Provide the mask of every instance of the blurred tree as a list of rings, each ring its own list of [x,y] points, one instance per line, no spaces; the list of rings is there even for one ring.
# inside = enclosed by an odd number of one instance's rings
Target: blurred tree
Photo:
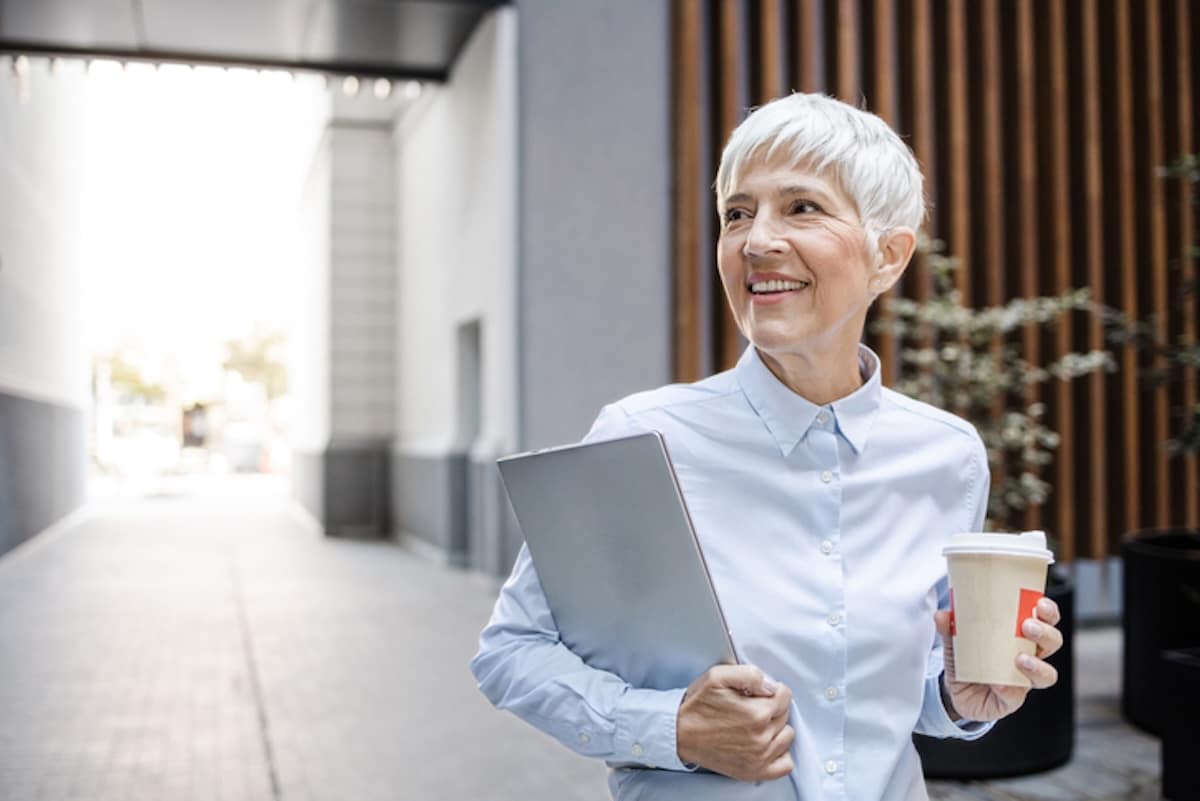
[[[1128,344],[1154,359],[1155,365],[1141,371],[1143,380],[1149,388],[1182,383],[1188,375],[1200,369],[1200,340],[1182,335],[1172,342],[1164,333],[1167,329],[1166,321],[1151,313],[1141,320],[1132,320],[1117,309],[1099,306],[1098,310],[1105,320],[1109,341],[1118,346]],[[1200,402],[1189,408],[1182,404],[1172,411],[1174,433],[1165,444],[1171,455],[1200,454]],[[1197,185],[1200,181],[1200,156],[1189,154],[1159,171],[1161,176],[1189,182],[1192,188],[1193,206],[1197,205]],[[1196,299],[1197,279],[1193,277],[1181,284],[1181,291],[1174,296],[1175,306],[1167,312],[1181,315],[1185,323],[1190,317],[1190,328],[1193,332],[1200,329]],[[1193,245],[1184,257],[1195,261],[1200,254],[1200,249]]]
[[[222,367],[228,370],[236,371],[247,381],[259,383],[265,386],[269,400],[277,398],[287,393],[287,369],[281,358],[280,352],[287,337],[281,332],[257,333],[240,340],[231,340],[226,343],[226,357]]]
[[[1021,511],[1045,502],[1051,487],[1038,473],[1039,466],[1049,463],[1060,438],[1044,421],[1045,405],[1034,400],[1033,387],[1052,379],[1067,381],[1096,370],[1116,368],[1108,351],[1066,354],[1046,365],[1028,363],[1010,339],[1028,325],[1052,325],[1074,310],[1090,310],[1092,305],[1086,288],[1055,296],[1013,300],[1002,306],[979,308],[965,307],[953,280],[958,261],[942,254],[942,242],[923,240],[919,247],[932,271],[935,290],[924,304],[902,297],[886,299],[894,315],[873,323],[874,330],[893,332],[901,348],[897,391],[960,415],[976,427],[987,450],[992,479],[986,530],[1018,531],[1021,527]]]
[[[148,403],[158,403],[164,401],[167,395],[166,389],[162,385],[146,380],[137,367],[118,354],[114,353],[106,356],[98,357],[96,361],[108,364],[109,379],[114,391],[132,399],[140,399]],[[93,364],[93,385],[96,377],[96,365]]]

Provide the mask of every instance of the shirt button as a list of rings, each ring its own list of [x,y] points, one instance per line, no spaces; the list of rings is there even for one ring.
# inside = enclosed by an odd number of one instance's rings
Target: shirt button
[[[631,753],[636,757],[641,757],[643,753],[643,747],[638,743],[634,743],[631,749]]]
[[[830,483],[833,479],[833,473],[827,470],[822,472],[820,476],[821,480],[825,483]]]
[[[835,774],[838,768],[838,763],[834,760],[827,760],[824,766],[825,770],[828,774]]]
[[[820,424],[824,425],[828,420],[828,416],[825,412],[821,412],[816,416],[816,421]]]
[[[842,619],[841,615],[837,612],[834,612],[828,615],[827,621],[830,626],[835,626],[839,625]]]
[[[838,692],[837,688],[832,686],[825,689],[824,693],[826,698],[831,701],[835,700],[838,696]]]
[[[586,733],[581,732],[579,735],[579,741],[584,744],[590,743],[590,736]]]
[[[828,540],[823,540],[820,545],[820,549],[823,554],[828,555],[832,553],[834,547],[832,542]]]

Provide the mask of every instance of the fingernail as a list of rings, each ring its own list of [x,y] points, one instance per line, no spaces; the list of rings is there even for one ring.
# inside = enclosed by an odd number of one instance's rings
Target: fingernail
[[[762,684],[762,692],[766,694],[773,694],[777,686],[777,682],[769,676],[764,674]]]
[[[1018,656],[1018,664],[1024,668],[1030,669],[1034,667],[1034,662],[1033,658],[1026,654],[1022,654]]]
[[[1024,633],[1032,637],[1037,637],[1044,633],[1044,626],[1039,622],[1031,618],[1025,621],[1023,627]]]

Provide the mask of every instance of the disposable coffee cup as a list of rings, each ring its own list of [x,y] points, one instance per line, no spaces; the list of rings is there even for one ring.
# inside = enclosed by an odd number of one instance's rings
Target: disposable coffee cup
[[[1031,687],[1031,681],[1016,668],[1016,657],[1022,653],[1034,655],[1037,644],[1023,636],[1021,626],[1024,620],[1033,616],[1037,601],[1043,597],[1048,566],[1053,560],[1043,531],[1030,531],[1021,533],[965,533],[954,535],[942,551],[948,562],[951,597],[951,632],[953,640],[955,678],[960,681],[1012,686]]]

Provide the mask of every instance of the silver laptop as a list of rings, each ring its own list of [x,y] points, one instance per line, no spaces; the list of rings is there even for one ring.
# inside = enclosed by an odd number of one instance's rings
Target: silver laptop
[[[714,664],[735,664],[739,662],[661,434],[653,432],[609,440],[542,450],[497,460],[500,472],[564,644],[591,666],[616,673],[637,688],[658,689],[684,687]]]

